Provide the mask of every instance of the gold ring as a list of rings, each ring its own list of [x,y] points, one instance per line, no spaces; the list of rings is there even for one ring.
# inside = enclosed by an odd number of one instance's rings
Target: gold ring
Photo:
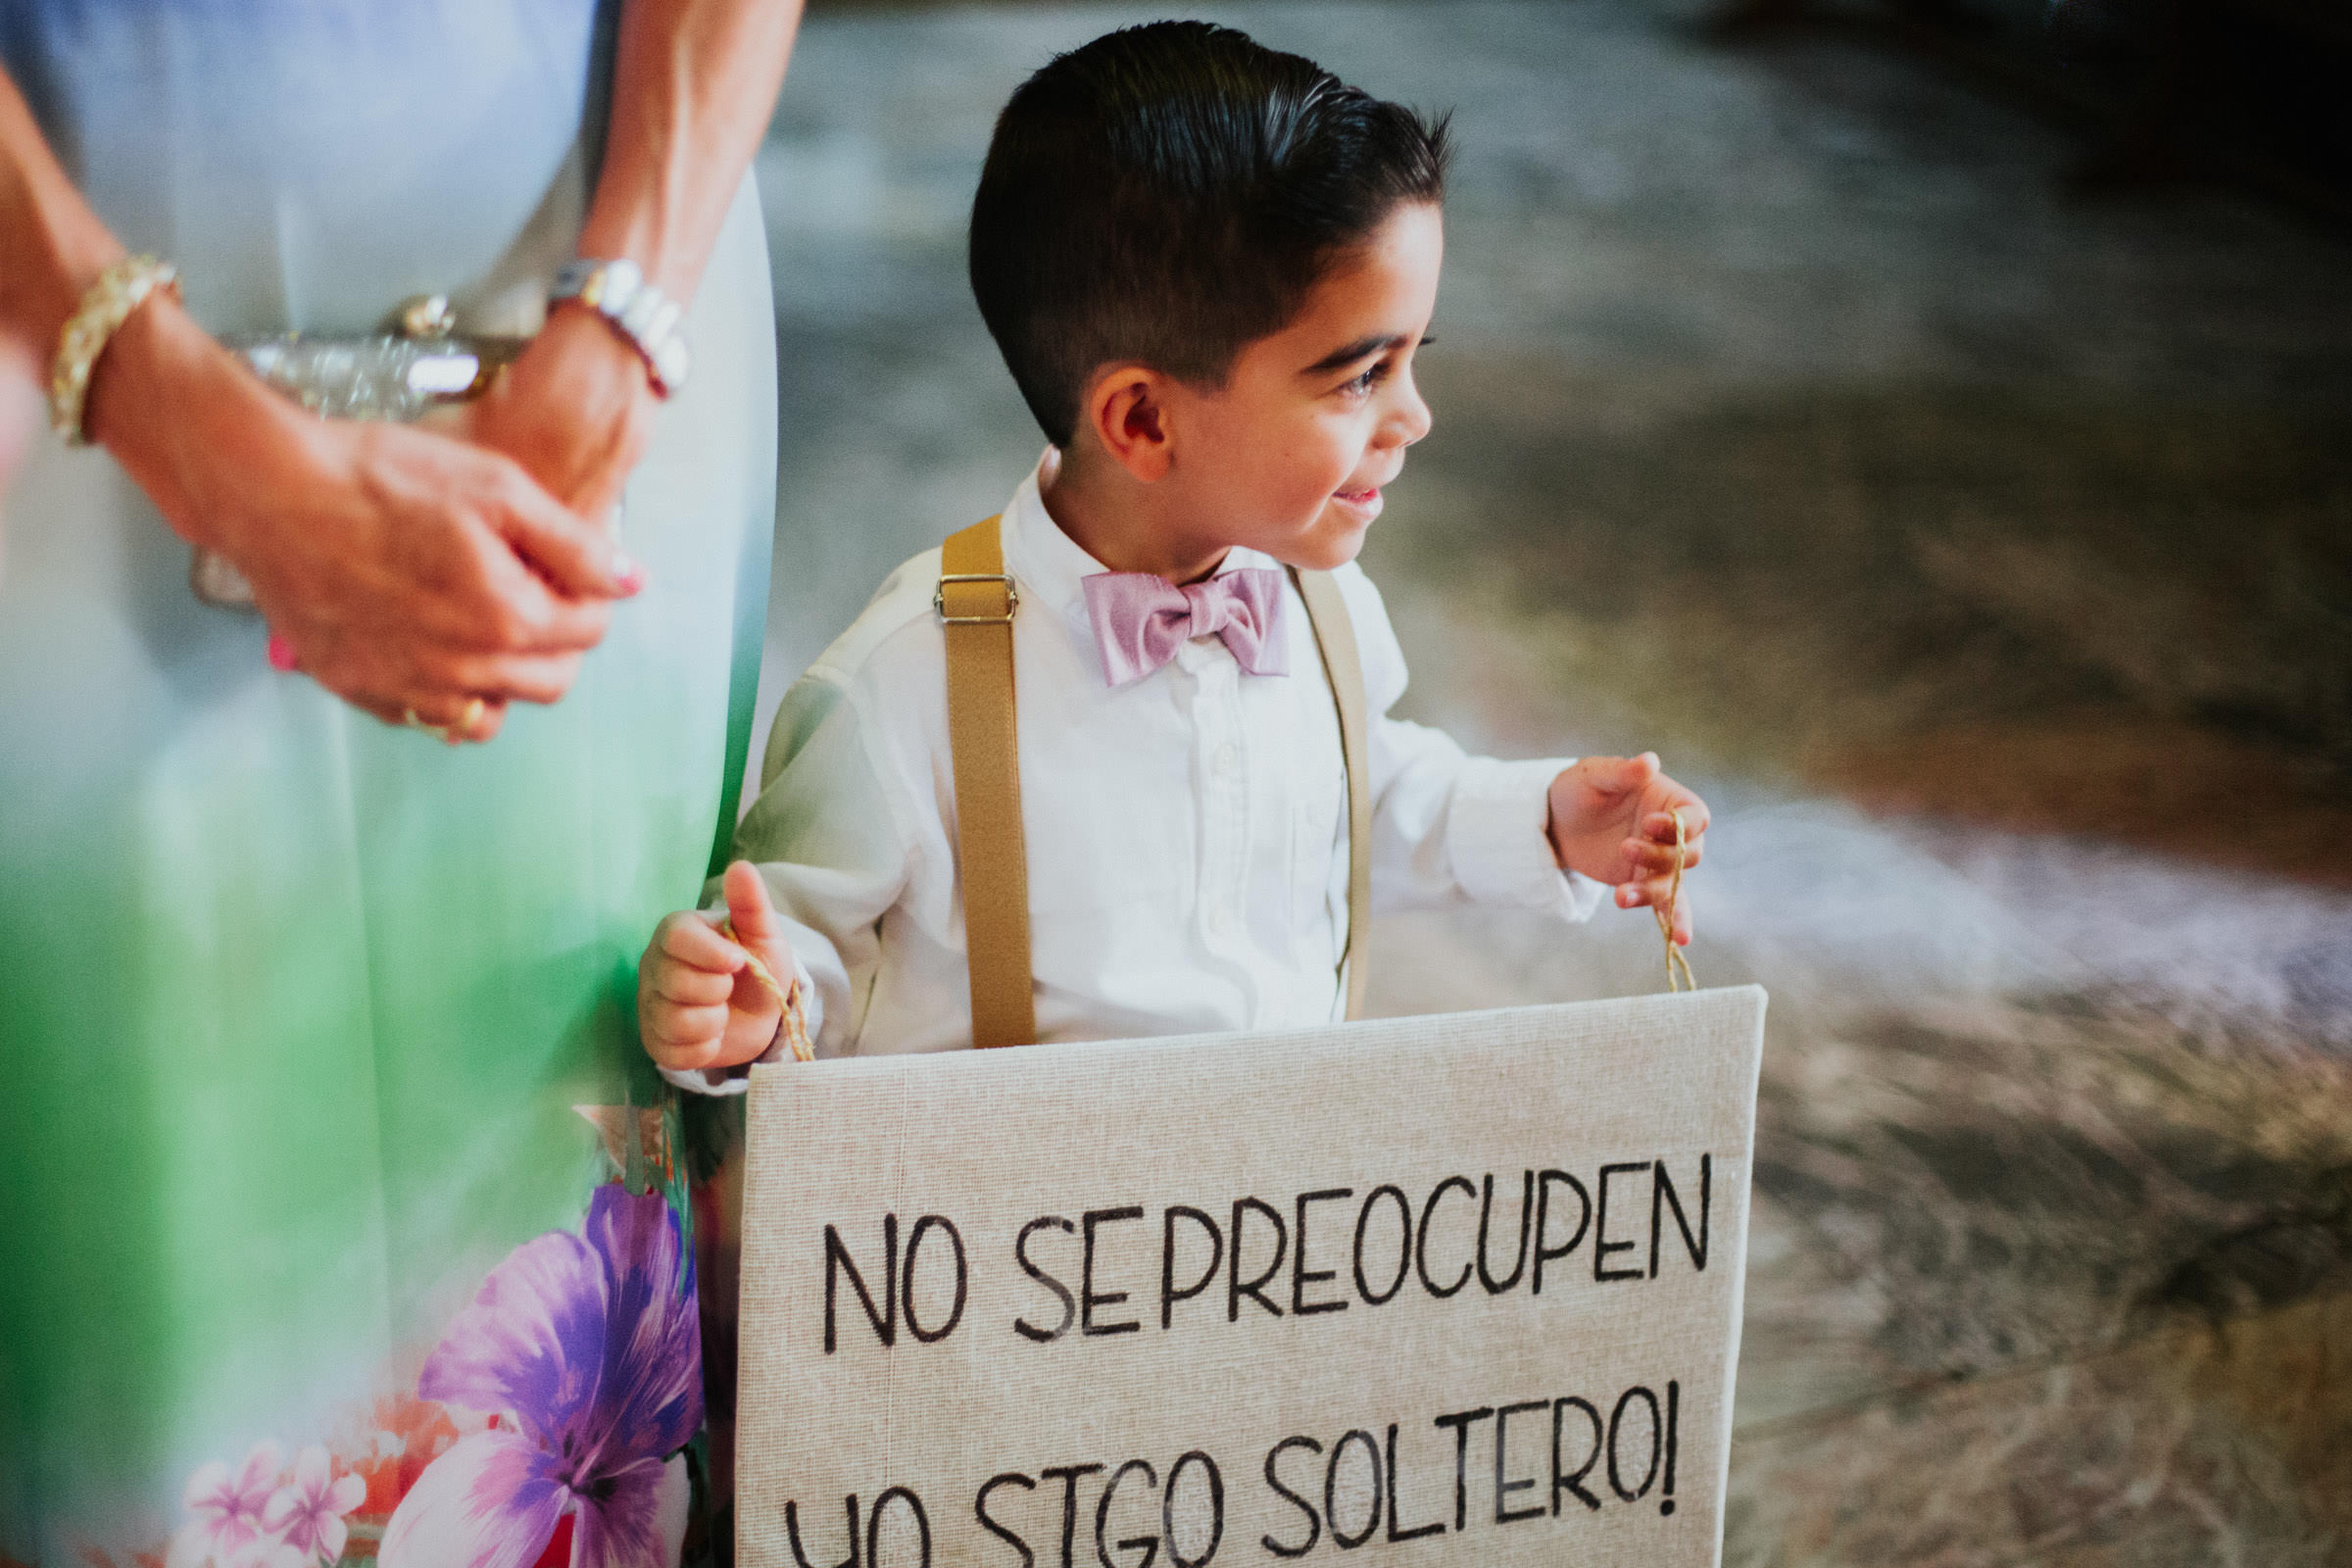
[[[469,697],[459,720],[451,727],[456,733],[469,737],[486,712],[486,702],[478,696]]]

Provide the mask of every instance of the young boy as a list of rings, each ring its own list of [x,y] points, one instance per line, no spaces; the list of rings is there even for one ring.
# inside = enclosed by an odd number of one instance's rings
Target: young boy
[[[1468,757],[1443,733],[1388,716],[1407,671],[1376,590],[1352,563],[1408,448],[1432,423],[1411,377],[1440,281],[1445,128],[1224,27],[1170,22],[1115,32],[1050,63],[1016,92],[998,122],[972,214],[969,270],[982,313],[1051,447],[1001,514],[1003,568],[1018,597],[1010,622],[1036,1038],[1073,1040],[1322,1024],[1343,1012],[1350,845],[1341,725],[1305,605],[1284,567],[1332,572],[1358,649],[1368,702],[1371,884],[1382,908],[1476,901],[1570,921],[1588,917],[1607,884],[1625,908],[1665,900],[1681,813],[1696,862],[1708,813],[1694,794],[1660,774],[1655,757],[1507,762]],[[745,953],[800,996],[819,1054],[937,1051],[973,1043],[941,593],[941,550],[906,564],[782,701],[759,796],[722,885],[729,942],[714,910],[665,918],[640,961],[642,1038],[676,1083],[726,1093],[780,1035],[781,1001]]]

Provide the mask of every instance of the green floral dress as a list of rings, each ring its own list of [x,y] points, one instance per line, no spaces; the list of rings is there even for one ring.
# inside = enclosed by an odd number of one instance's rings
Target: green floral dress
[[[458,750],[380,724],[267,662],[262,621],[192,597],[188,554],[106,454],[42,444],[0,506],[0,1562],[66,1564],[671,1563],[686,1533],[702,1406],[682,1189],[632,1024],[633,960],[659,913],[696,899],[747,745],[773,513],[773,345],[763,229],[747,181],[688,321],[697,375],[661,420],[623,508],[623,540],[650,577],[560,706],[518,710],[494,745]],[[82,189],[124,243],[176,261],[195,316],[216,331],[368,329],[408,295],[448,291],[476,327],[520,328],[573,244],[595,157],[612,8],[583,0],[12,0],[0,10],[0,55]]]

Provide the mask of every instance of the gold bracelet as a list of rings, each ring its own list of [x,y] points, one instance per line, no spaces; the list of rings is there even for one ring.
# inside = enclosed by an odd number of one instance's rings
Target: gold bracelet
[[[175,267],[153,256],[128,256],[108,267],[83,296],[62,330],[50,379],[49,404],[52,427],[69,447],[89,444],[84,425],[87,391],[95,365],[114,333],[158,289],[178,297]]]

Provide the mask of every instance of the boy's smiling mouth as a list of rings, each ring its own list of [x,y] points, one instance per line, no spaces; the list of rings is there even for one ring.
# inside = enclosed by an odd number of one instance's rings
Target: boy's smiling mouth
[[[1372,483],[1337,490],[1332,493],[1332,500],[1355,514],[1366,522],[1377,516],[1383,508],[1382,492],[1386,485],[1395,481],[1399,473],[1394,471]]]

